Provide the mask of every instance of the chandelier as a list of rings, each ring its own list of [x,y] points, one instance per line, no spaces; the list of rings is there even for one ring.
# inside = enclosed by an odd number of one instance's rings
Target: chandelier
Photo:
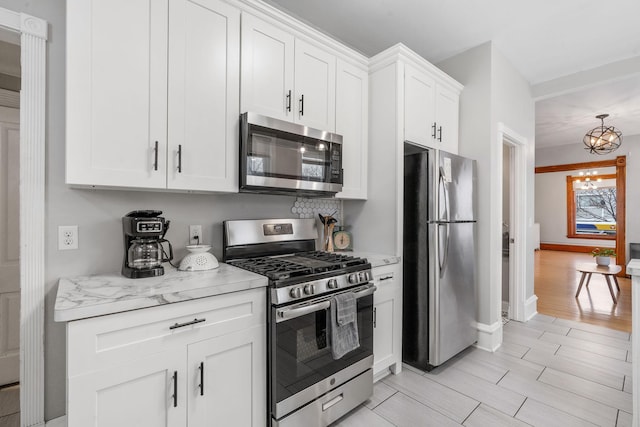
[[[594,154],[602,155],[610,153],[614,151],[620,147],[622,140],[622,133],[612,126],[604,126],[604,119],[608,117],[608,114],[600,114],[595,117],[601,120],[601,125],[593,129],[586,134],[583,139],[586,148],[590,153]]]
[[[594,181],[598,182],[602,182],[601,178],[597,177],[597,171],[590,171],[584,172],[579,172],[579,176],[585,178],[580,178],[576,179],[576,183],[582,183],[581,189],[586,190],[594,190],[598,188]]]

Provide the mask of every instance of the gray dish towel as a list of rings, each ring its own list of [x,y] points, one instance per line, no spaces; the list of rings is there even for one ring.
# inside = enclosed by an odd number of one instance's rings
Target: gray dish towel
[[[357,318],[357,301],[352,291],[341,294],[332,297],[330,314],[331,318],[331,325],[332,355],[334,359],[339,359],[346,354],[360,346],[358,333]]]

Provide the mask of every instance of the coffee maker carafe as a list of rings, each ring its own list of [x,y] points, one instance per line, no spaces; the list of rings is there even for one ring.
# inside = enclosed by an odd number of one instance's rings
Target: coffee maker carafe
[[[131,278],[143,278],[159,276],[164,274],[164,269],[161,264],[173,259],[172,245],[164,237],[171,222],[160,216],[163,211],[149,210],[141,210],[127,213],[122,219],[124,239],[124,256],[122,270],[122,275]],[[169,250],[168,256],[162,244],[167,242]]]

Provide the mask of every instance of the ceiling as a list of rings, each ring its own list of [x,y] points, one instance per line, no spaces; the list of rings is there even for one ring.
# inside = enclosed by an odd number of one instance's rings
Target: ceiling
[[[640,0],[616,0],[612,2],[589,0],[541,0],[528,2],[508,0],[322,0],[264,0],[270,4],[295,16],[368,56],[372,56],[400,41],[431,62],[436,63],[490,40],[496,47],[532,85],[593,69],[611,63],[640,56],[640,26],[636,23],[640,12]],[[594,118],[597,114],[608,113],[611,117],[605,122],[620,129],[624,135],[640,134],[640,70],[631,78],[609,80],[604,86],[592,85],[587,89],[538,101],[536,107],[536,147],[581,143],[583,134],[600,123]]]

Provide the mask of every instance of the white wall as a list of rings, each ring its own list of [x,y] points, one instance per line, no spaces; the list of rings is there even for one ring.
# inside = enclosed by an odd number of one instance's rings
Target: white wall
[[[535,222],[540,223],[540,235],[541,243],[546,243],[572,245],[594,246],[615,247],[615,240],[581,239],[567,237],[567,205],[566,176],[576,176],[579,171],[569,171],[542,173],[535,174]],[[615,174],[615,168],[597,168],[599,175],[608,174]]]
[[[590,154],[584,149],[584,145],[580,142],[574,144],[540,148],[536,150],[536,167],[614,159],[618,156],[626,156],[627,165],[626,170],[626,227],[627,257],[625,264],[629,261],[629,249],[628,244],[640,242],[640,207],[640,188],[637,184],[640,180],[640,135],[624,135],[624,129],[620,129],[623,133],[623,141],[621,147],[614,152],[607,155],[596,155]],[[541,224],[541,234],[543,233]]]
[[[29,14],[47,20],[49,24],[49,39],[47,43],[47,58],[46,195],[46,240],[45,257],[46,261],[45,340],[45,419],[49,420],[65,414],[65,324],[53,322],[53,309],[59,277],[120,271],[123,253],[121,217],[129,211],[137,209],[160,209],[166,218],[172,221],[167,237],[177,249],[176,260],[185,255],[184,247],[187,243],[189,224],[202,224],[205,242],[213,244],[213,253],[220,258],[222,241],[221,221],[227,219],[270,217],[293,217],[290,210],[295,198],[282,196],[263,196],[247,194],[215,195],[173,194],[169,193],[71,189],[64,184],[65,132],[65,0],[0,0],[0,7]],[[79,249],[74,251],[57,251],[57,226],[75,224],[79,226]]]
[[[529,84],[493,45],[490,41],[436,65],[465,86],[461,96],[460,125],[460,154],[478,160],[478,294],[479,304],[478,322],[491,326],[500,320],[501,267],[502,157],[502,141],[498,141],[498,123],[502,123],[519,135],[527,139],[526,154],[526,192],[522,197],[522,203],[526,204],[528,232],[524,243],[527,248],[531,245],[531,251],[527,250],[526,275],[526,298],[533,296],[533,253],[531,235],[531,227],[533,223],[534,105]]]

